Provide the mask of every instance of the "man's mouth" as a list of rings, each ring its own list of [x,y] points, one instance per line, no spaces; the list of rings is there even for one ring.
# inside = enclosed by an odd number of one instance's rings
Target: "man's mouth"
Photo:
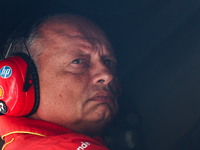
[[[109,103],[114,101],[114,94],[111,92],[109,92],[102,90],[97,92],[92,96],[91,100],[97,101],[101,103]]]

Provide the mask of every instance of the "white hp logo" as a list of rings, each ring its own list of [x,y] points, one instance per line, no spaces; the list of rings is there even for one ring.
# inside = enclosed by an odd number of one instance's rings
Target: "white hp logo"
[[[8,66],[3,66],[5,67],[2,67],[0,71],[0,75],[2,78],[6,78],[10,77],[12,73],[12,69]]]

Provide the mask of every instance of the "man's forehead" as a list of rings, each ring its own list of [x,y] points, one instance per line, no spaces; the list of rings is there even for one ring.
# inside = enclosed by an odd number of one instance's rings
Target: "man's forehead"
[[[48,24],[47,23],[45,27],[44,25],[42,31],[45,39],[50,40],[52,42],[56,42],[62,44],[68,43],[71,42],[78,42],[75,44],[79,45],[78,44],[84,48],[85,46],[86,48],[93,47],[91,48],[103,47],[107,49],[110,53],[114,53],[112,47],[112,46],[108,39],[102,30],[98,30],[100,29],[93,26],[95,25],[91,25],[91,29],[89,26],[90,24],[85,28],[84,29],[85,25],[83,22],[83,26],[80,24],[75,26],[73,21],[72,24],[68,23],[60,21],[56,22],[55,22]]]
[[[91,21],[85,18],[80,16],[72,15],[73,16],[55,17],[51,17],[47,20],[42,23],[41,24],[40,28],[44,30],[42,31],[50,30],[48,31],[53,31],[57,33],[64,32],[72,33],[72,35],[74,31],[75,34],[79,32],[80,33],[84,35],[91,34],[95,35],[99,35],[103,33],[103,31],[95,24]]]
[[[84,38],[89,40],[89,41],[93,39],[98,39],[104,42],[105,43],[109,43],[109,41],[107,37],[103,31],[100,28],[96,27],[92,24],[88,24],[86,25],[85,23],[81,24],[82,23],[76,23],[72,22],[72,23],[61,22],[57,21],[59,22],[53,22],[50,24],[45,24],[47,25],[43,26],[42,31],[44,34],[50,34],[54,36],[55,35],[63,37],[74,38]]]

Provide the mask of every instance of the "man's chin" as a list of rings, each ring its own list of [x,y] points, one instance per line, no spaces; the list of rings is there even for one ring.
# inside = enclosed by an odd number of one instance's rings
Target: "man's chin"
[[[106,122],[104,123],[112,121],[113,120],[115,115],[113,113],[113,111],[112,111],[108,108],[104,106],[100,108],[97,109],[99,110],[96,110],[96,111],[92,113],[90,117],[91,121],[99,123],[101,122],[103,122],[101,123]]]

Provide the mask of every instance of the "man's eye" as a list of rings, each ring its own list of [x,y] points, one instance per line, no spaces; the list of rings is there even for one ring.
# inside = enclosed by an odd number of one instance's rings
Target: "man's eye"
[[[84,62],[84,60],[82,59],[76,59],[71,62],[74,64],[80,64]]]
[[[116,62],[115,62],[111,60],[106,60],[105,63],[107,65],[114,66],[115,67],[116,66]]]
[[[80,68],[84,68],[88,67],[88,63],[86,59],[82,58],[78,58],[80,59],[76,59],[71,62],[71,66],[74,68],[79,69]]]

